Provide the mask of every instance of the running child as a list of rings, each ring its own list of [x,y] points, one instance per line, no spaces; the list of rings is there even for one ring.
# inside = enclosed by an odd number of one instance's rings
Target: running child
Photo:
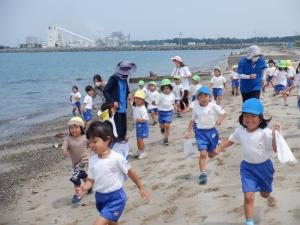
[[[183,96],[184,91],[183,87],[181,83],[181,76],[179,75],[174,75],[174,82],[172,84],[173,89],[172,92],[174,94],[175,98],[175,109],[177,116],[177,117],[181,117],[182,111],[184,109],[181,109],[181,103]]]
[[[296,73],[295,69],[293,67],[292,61],[290,60],[286,60],[287,71],[288,73],[287,83],[287,87],[288,89],[293,86],[293,84]],[[289,91],[287,91],[287,95],[289,95]]]
[[[197,91],[201,88],[202,85],[198,82],[200,82],[200,77],[198,75],[194,75],[191,80],[192,84],[190,86],[191,93],[192,99],[192,101],[195,101],[196,99],[196,95]]]
[[[289,92],[290,91],[295,88],[297,88],[297,106],[299,109],[300,111],[300,64],[299,62],[297,69],[296,68],[296,73],[294,81],[293,86],[289,88]]]
[[[133,116],[136,126],[137,147],[137,152],[135,156],[138,159],[142,159],[146,157],[147,155],[145,151],[145,145],[143,140],[144,138],[148,138],[149,134],[149,129],[148,120],[149,120],[147,111],[145,105],[145,92],[141,90],[137,90],[134,95],[133,112]]]
[[[120,154],[111,150],[109,147],[113,134],[112,127],[109,121],[102,122],[98,121],[93,121],[87,131],[87,137],[91,148],[95,154],[91,156],[89,160],[88,177],[86,182],[76,189],[78,196],[82,196],[84,192],[92,187],[95,192],[96,206],[99,213],[93,224],[96,225],[105,225],[109,224],[114,225],[118,225],[118,222],[125,208],[126,200],[126,195],[123,189],[124,182],[127,176],[134,182],[139,190],[139,194],[145,201],[149,201],[149,195],[145,190],[141,182],[136,173],[125,158]]]
[[[171,93],[171,92],[173,88],[169,79],[163,79],[161,82],[161,91],[163,91],[159,94],[158,101],[158,116],[161,132],[164,136],[164,145],[168,146],[169,142],[168,139],[170,132],[170,125],[172,121],[173,115],[173,111],[175,108],[175,97],[173,93]]]
[[[184,134],[184,138],[188,138],[191,134],[193,129],[195,133],[195,137],[198,148],[200,152],[199,159],[199,166],[200,170],[199,183],[203,185],[207,183],[206,164],[207,154],[210,158],[214,157],[215,150],[218,144],[219,140],[219,133],[215,127],[220,126],[224,119],[226,115],[226,111],[218,105],[211,102],[210,90],[208,87],[202,86],[197,93],[197,102],[194,103],[193,108],[192,118],[189,123],[187,130]]]
[[[271,84],[272,88],[273,87],[273,83],[272,82],[275,71],[277,70],[276,65],[274,61],[275,60],[270,59],[268,62],[268,67],[265,71],[264,77],[265,75],[266,79],[266,83],[264,85],[264,89]]]
[[[79,91],[77,86],[75,84],[72,88],[72,91],[70,95],[70,100],[72,104],[73,108],[73,111],[72,112],[75,117],[76,113],[76,109],[78,112],[80,116],[81,114],[81,108],[80,110],[81,105],[80,101],[81,97],[81,95]]]
[[[287,101],[287,84],[288,74],[287,70],[286,61],[285,60],[281,60],[279,63],[278,68],[274,74],[272,82],[275,80],[275,85],[274,89],[276,93],[275,95],[281,94],[283,96],[284,102],[284,106],[288,106]]]
[[[236,95],[237,97],[239,94],[239,76],[237,72],[238,65],[237,67],[237,65],[233,65],[232,67],[232,71],[231,71],[230,75],[232,90],[232,96]]]
[[[91,85],[87,85],[89,86],[86,86],[85,90],[87,94],[84,99],[83,104],[83,115],[85,123],[85,128],[87,129],[92,120],[93,107],[92,103],[93,101],[92,97],[94,93],[94,90],[92,86]]]
[[[272,190],[272,186],[274,171],[273,165],[271,160],[273,151],[277,151],[275,136],[275,130],[280,130],[280,124],[275,124],[272,130],[267,127],[271,119],[265,119],[263,115],[264,111],[264,108],[260,100],[253,98],[244,101],[242,108],[242,113],[239,118],[240,127],[236,128],[233,134],[230,135],[229,139],[222,142],[216,149],[216,153],[220,153],[224,149],[235,143],[241,144],[243,159],[240,165],[240,173],[242,185],[242,189],[244,194],[244,210],[246,221],[246,225],[254,225],[254,206],[255,192],[260,192],[260,195],[264,198],[268,198]]]
[[[156,89],[157,85],[156,82],[152,81],[148,83],[148,89],[146,92],[146,96],[145,100],[147,103],[148,114],[149,113],[150,113],[153,123],[153,125],[156,125],[157,123],[157,116],[158,112],[157,105],[157,101],[159,93]]]
[[[81,184],[81,180],[84,180],[88,177],[86,172],[88,164],[88,156],[89,152],[87,147],[88,143],[86,137],[84,133],[84,121],[80,117],[76,116],[68,121],[69,135],[65,138],[61,148],[61,151],[64,157],[70,157],[72,161],[73,170],[73,174],[70,180],[74,185],[75,191]],[[72,198],[72,203],[76,203],[80,201],[80,199],[75,193]]]
[[[210,87],[212,88],[213,94],[214,99],[219,106],[221,102],[221,98],[223,94],[223,88],[226,88],[226,81],[225,77],[221,75],[221,71],[219,67],[215,67],[214,70],[214,76],[212,76],[210,83]]]

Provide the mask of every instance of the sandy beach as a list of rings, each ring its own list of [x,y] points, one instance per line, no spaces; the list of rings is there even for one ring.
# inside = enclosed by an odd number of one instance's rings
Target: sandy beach
[[[125,189],[128,199],[126,208],[119,222],[123,225],[153,225],[164,224],[183,225],[244,225],[243,197],[239,173],[239,166],[241,159],[241,151],[240,146],[234,145],[216,158],[207,160],[208,176],[208,184],[199,186],[197,179],[199,175],[198,160],[198,155],[193,155],[185,159],[183,149],[183,134],[191,117],[191,113],[187,113],[182,119],[174,118],[171,128],[170,143],[167,147],[162,145],[162,138],[158,126],[151,126],[150,137],[145,141],[148,158],[141,160],[130,158],[131,164],[136,170],[143,183],[151,195],[151,202],[147,204],[141,199],[135,186],[130,180],[125,183]],[[45,123],[32,128],[23,134],[11,138],[8,143],[0,146],[0,169],[2,178],[0,184],[0,225],[20,224],[41,225],[47,224],[76,225],[91,224],[97,214],[93,194],[84,196],[78,205],[72,205],[70,200],[73,193],[73,188],[69,179],[71,172],[71,161],[60,156],[58,148],[52,146],[57,143],[61,144],[64,136],[67,132],[66,122],[69,118],[65,117],[58,120]],[[273,159],[275,171],[272,197],[266,200],[257,195],[255,202],[255,218],[256,224],[265,225],[300,225],[300,163],[293,165],[286,165],[280,164],[275,154]],[[296,106],[296,94],[294,89],[288,99],[289,107],[284,106],[282,97],[272,97],[273,89],[269,87],[261,97],[265,107],[266,117],[272,116],[271,125],[280,121],[282,128],[282,133],[298,160],[300,160],[300,113]],[[228,137],[238,125],[238,119],[242,101],[240,96],[231,96],[230,88],[226,90],[221,104],[228,114],[223,123],[218,129],[222,139]],[[128,135],[132,153],[136,151],[135,131],[131,129]],[[226,69],[227,65],[223,63],[222,67]],[[200,81],[207,85],[209,81]]]

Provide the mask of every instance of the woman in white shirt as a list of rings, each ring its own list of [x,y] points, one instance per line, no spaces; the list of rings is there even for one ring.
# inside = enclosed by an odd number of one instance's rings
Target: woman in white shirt
[[[181,77],[181,82],[184,91],[183,96],[181,103],[181,109],[183,110],[187,107],[189,106],[189,94],[190,90],[189,77],[190,79],[192,75],[189,69],[183,62],[182,58],[179,56],[175,56],[170,59],[174,62],[174,63],[176,67],[173,70],[171,75],[172,75],[173,78],[176,75],[180,75]]]

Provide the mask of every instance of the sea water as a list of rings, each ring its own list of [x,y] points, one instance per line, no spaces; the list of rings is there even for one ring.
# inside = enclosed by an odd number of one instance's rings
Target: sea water
[[[69,96],[72,85],[77,85],[82,96],[85,96],[84,86],[92,83],[93,74],[99,73],[105,81],[114,73],[116,64],[123,60],[129,60],[136,63],[137,67],[137,72],[132,76],[148,76],[150,71],[160,75],[170,74],[174,66],[170,58],[176,55],[180,55],[191,69],[195,68],[203,70],[210,69],[219,62],[226,59],[233,50],[186,50],[184,51],[136,51],[92,52],[52,52],[30,53],[6,53],[0,54],[0,127],[1,131],[0,138],[0,142],[4,141],[6,137],[18,132],[35,124],[61,117],[72,115],[72,107],[69,101]]]

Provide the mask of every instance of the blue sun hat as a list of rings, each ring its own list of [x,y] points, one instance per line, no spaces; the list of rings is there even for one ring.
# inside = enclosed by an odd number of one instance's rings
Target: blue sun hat
[[[242,110],[242,112],[246,113],[250,113],[255,115],[259,115],[263,114],[264,110],[264,107],[260,100],[255,98],[251,98],[247,100],[243,103]]]
[[[210,89],[208,87],[204,86],[203,86],[200,88],[199,89],[197,92],[196,96],[200,95],[202,93],[209,95],[210,95]]]

